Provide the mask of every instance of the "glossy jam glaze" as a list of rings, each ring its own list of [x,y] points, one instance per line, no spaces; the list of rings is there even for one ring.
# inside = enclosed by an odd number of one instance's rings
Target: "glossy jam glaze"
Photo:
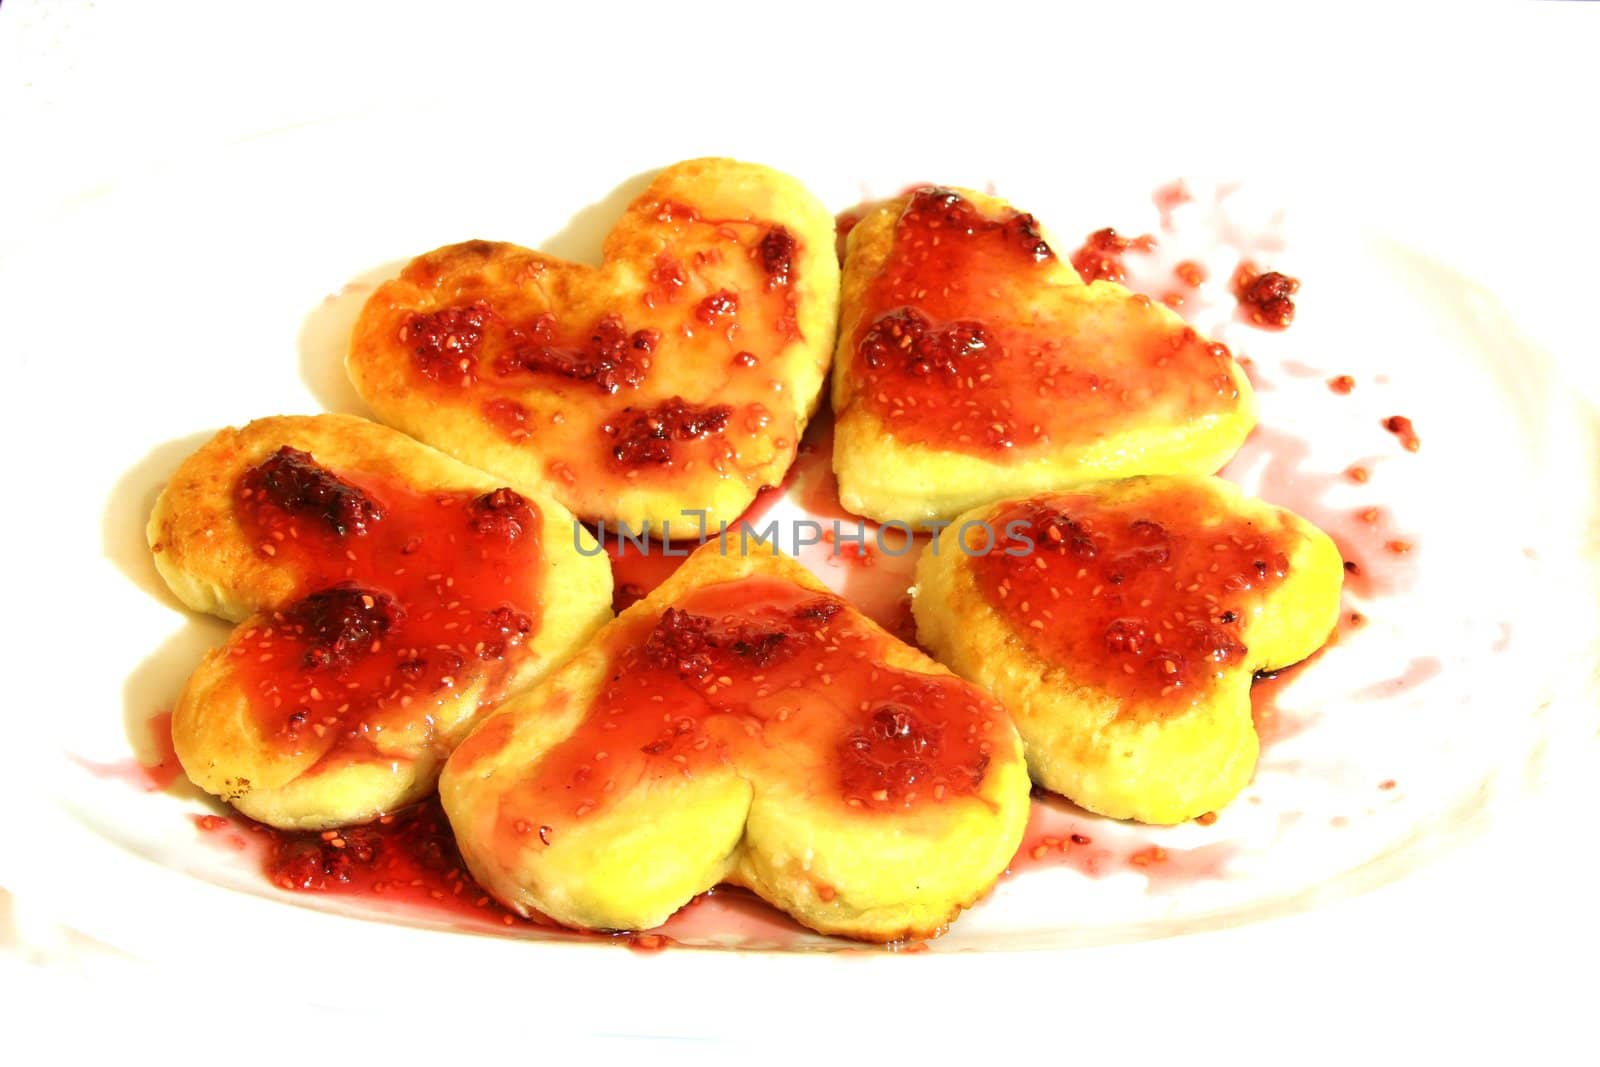
[[[492,695],[509,650],[527,640],[538,626],[539,516],[536,507],[512,490],[425,492],[390,479],[328,471],[309,454],[285,447],[245,473],[236,487],[236,511],[255,552],[296,575],[300,596],[233,634],[226,647],[262,735],[290,753],[364,754],[385,731],[429,743],[433,707],[476,683],[487,682],[485,697]]]
[[[1093,685],[1126,703],[1161,714],[1175,714],[1204,699],[1221,673],[1244,660],[1244,623],[1288,573],[1288,546],[1232,515],[1216,520],[1214,499],[1196,487],[1185,487],[1179,494],[1162,496],[1159,507],[1145,500],[1108,505],[1090,496],[1069,494],[1008,504],[989,521],[997,536],[992,550],[972,558],[974,573],[982,596],[1047,662],[1068,665],[1075,684]]]
[[[1237,399],[1230,354],[1136,296],[1090,303],[1061,280],[1059,264],[1032,216],[1009,209],[992,218],[953,190],[926,188],[911,194],[896,224],[892,248],[882,271],[870,284],[851,346],[857,400],[875,413],[895,439],[1004,460],[1053,446],[1088,445],[1157,410],[1174,418],[1200,417]]]

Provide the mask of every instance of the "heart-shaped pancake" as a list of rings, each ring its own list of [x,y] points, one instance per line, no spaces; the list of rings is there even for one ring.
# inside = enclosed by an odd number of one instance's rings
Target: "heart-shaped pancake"
[[[1107,281],[1085,285],[1034,218],[982,193],[929,187],[881,204],[866,214],[849,234],[843,276],[841,326],[833,376],[834,460],[843,505],[881,521],[922,522],[945,519],[990,500],[1092,481],[1145,474],[1212,474],[1235,452],[1255,423],[1248,381],[1225,348],[1199,336],[1168,308]]]
[[[158,569],[178,597],[192,608],[241,622],[224,644],[207,655],[182,692],[171,718],[175,751],[191,780],[254,818],[284,828],[324,828],[365,821],[430,793],[443,762],[488,704],[548,673],[610,617],[611,576],[605,556],[564,507],[528,486],[511,486],[366,419],[338,415],[268,418],[221,432],[182,464],[156,504],[147,532]]]
[[[701,519],[683,513],[704,510],[709,525],[736,519],[762,487],[780,483],[825,382],[836,327],[838,276],[832,217],[796,180],[768,168],[724,159],[701,159],[670,166],[634,201],[606,239],[601,267],[568,262],[509,244],[474,241],[425,253],[373,293],[355,329],[347,366],[354,385],[382,421],[516,484],[539,485],[584,519],[620,522],[681,538],[697,534]]]
[[[1227,804],[1250,780],[1258,753],[1249,693],[1256,672],[1290,666],[1325,643],[1337,620],[1344,565],[1328,535],[1290,512],[1244,497],[1231,483],[1204,477],[1133,478],[987,505],[964,514],[925,550],[918,562],[914,611],[919,641],[955,671],[994,694],[1015,718],[1034,781],[1099,814],[1151,823],[1177,823]]]
[[[502,705],[458,749],[441,777],[440,793],[463,856],[478,881],[508,907],[586,929],[644,929],[657,925],[696,895],[723,881],[745,886],[815,930],[876,941],[931,936],[990,888],[1018,847],[1029,808],[1027,776],[1014,728],[995,700],[873,624],[796,563],[765,551],[724,555],[714,542],[698,550],[670,580],[608,625],[589,647],[535,689]]]

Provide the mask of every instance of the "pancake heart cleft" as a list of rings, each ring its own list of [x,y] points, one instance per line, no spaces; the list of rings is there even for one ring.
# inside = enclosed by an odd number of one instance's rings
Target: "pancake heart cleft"
[[[1015,731],[999,703],[865,618],[797,564],[772,554],[722,555],[708,543],[662,586],[624,613],[564,669],[530,692],[503,705],[460,746],[441,777],[440,793],[463,856],[478,882],[511,910],[589,929],[648,929],[718,883],[741,884],[818,931],[877,941],[932,936],[989,889],[1016,851],[1029,812],[1028,781]]]
[[[239,622],[224,644],[204,658],[179,697],[171,719],[175,752],[192,781],[256,819],[286,829],[336,827],[370,820],[429,794],[445,758],[490,705],[550,671],[609,616],[610,574],[603,555],[585,556],[574,542],[572,515],[551,499],[502,484],[383,426],[348,416],[267,418],[217,435],[183,464],[157,502],[148,530],[158,568],[185,604]]]
[[[1343,571],[1339,552],[1327,535],[1293,513],[1245,497],[1231,484],[1215,478],[1155,477],[1114,481],[984,505],[964,514],[919,557],[913,606],[919,641],[958,673],[993,693],[1015,717],[1035,782],[1103,815],[1155,823],[1177,823],[1223,807],[1250,781],[1259,746],[1251,715],[1251,685],[1256,673],[1282,668],[1309,656],[1329,638],[1337,620]]]

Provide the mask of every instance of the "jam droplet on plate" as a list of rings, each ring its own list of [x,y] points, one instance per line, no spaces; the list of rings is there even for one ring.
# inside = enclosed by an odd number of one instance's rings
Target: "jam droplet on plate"
[[[1243,310],[1253,324],[1274,329],[1284,329],[1292,323],[1296,310],[1293,298],[1300,288],[1300,282],[1296,279],[1275,271],[1262,272],[1248,260],[1239,265],[1233,279],[1233,291]]]
[[[1122,256],[1126,252],[1151,252],[1155,246],[1154,237],[1147,235],[1126,239],[1111,228],[1104,228],[1090,234],[1072,257],[1071,262],[1084,282],[1105,281],[1120,283],[1124,280],[1126,271]]]
[[[1417,434],[1415,427],[1411,419],[1402,415],[1397,415],[1386,418],[1383,424],[1385,429],[1395,435],[1405,449],[1412,452],[1420,451],[1420,439]]]

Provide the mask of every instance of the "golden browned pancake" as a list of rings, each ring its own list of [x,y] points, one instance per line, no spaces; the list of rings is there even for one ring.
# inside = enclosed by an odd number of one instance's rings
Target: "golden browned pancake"
[[[1343,569],[1339,552],[1325,533],[1285,510],[1246,498],[1231,484],[1212,477],[1135,478],[986,505],[960,516],[919,558],[914,606],[919,641],[956,672],[992,692],[1011,712],[1024,741],[1033,781],[1101,814],[1153,823],[1177,823],[1225,806],[1249,781],[1259,752],[1249,697],[1254,673],[1286,666],[1307,657],[1327,640],[1337,620]]]
[[[520,484],[539,485],[584,519],[675,527],[674,537],[693,536],[701,521],[682,512],[703,509],[710,526],[735,519],[762,487],[780,483],[825,382],[836,326],[838,283],[832,216],[796,180],[765,167],[723,159],[700,159],[668,166],[632,204],[607,238],[600,268],[569,262],[508,244],[474,240],[421,255],[371,297],[355,329],[347,367],[356,388],[383,421],[474,465]]]
[[[221,432],[181,465],[156,504],[147,532],[158,569],[177,596],[192,608],[241,622],[225,644],[205,657],[180,696],[171,721],[177,755],[192,781],[257,819],[284,828],[324,828],[367,820],[430,793],[442,763],[489,703],[544,676],[610,617],[609,562],[565,508],[530,486],[509,485],[386,428],[348,415],[268,418]]]
[[[1254,424],[1253,398],[1247,380],[1226,349],[1199,336],[1169,309],[1111,282],[1084,284],[1036,220],[983,193],[929,187],[870,210],[849,233],[843,277],[841,319],[832,390],[836,424],[834,463],[844,507],[882,521],[922,522],[945,519],[990,500],[1092,481],[1146,474],[1212,474],[1236,451]]]
[[[607,626],[590,646],[539,686],[501,706],[457,749],[440,780],[441,797],[466,861],[479,882],[511,909],[593,929],[643,929],[657,925],[696,895],[723,881],[745,886],[815,930],[875,941],[931,936],[988,890],[1016,851],[1028,813],[1028,781],[1014,729],[998,704],[915,649],[896,640],[834,595],[799,564],[770,554],[722,555],[715,543],[702,547],[669,581]]]

